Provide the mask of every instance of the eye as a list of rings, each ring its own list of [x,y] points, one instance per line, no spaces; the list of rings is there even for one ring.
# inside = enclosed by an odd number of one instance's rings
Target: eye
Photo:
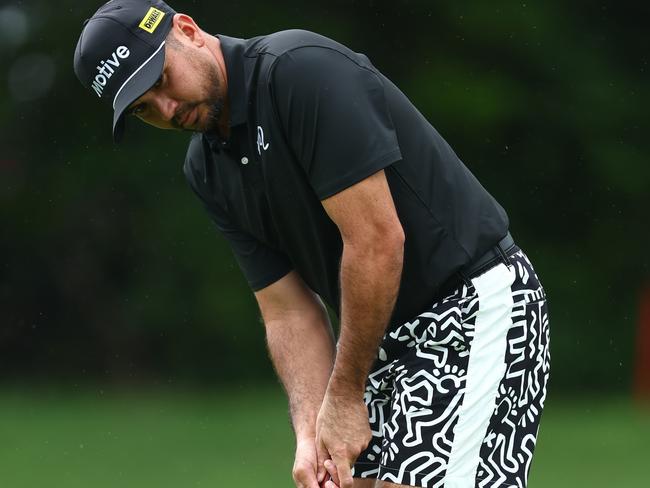
[[[128,110],[127,115],[140,116],[146,113],[147,108],[147,104],[144,102],[134,106]],[[163,84],[165,80],[164,70],[156,82],[151,88],[150,90],[154,90],[160,88]]]
[[[127,114],[130,115],[137,116],[142,115],[145,111],[145,105],[144,103],[140,103],[129,110]]]

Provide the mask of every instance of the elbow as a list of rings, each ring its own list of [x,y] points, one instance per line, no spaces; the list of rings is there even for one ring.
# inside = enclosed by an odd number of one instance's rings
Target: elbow
[[[403,262],[404,251],[405,241],[405,234],[401,225],[399,225],[397,229],[392,233],[388,239],[387,247],[392,258],[401,270]]]
[[[379,246],[378,247],[377,252],[384,255],[390,260],[402,262],[404,253],[405,235],[402,226],[398,225],[390,230],[389,232],[385,232],[379,235],[376,242]]]
[[[387,228],[377,229],[372,232],[368,232],[360,239],[344,241],[344,248],[347,252],[361,256],[376,263],[385,262],[401,266],[403,261],[405,238],[405,233],[400,223]]]
[[[392,239],[393,245],[395,249],[399,250],[400,254],[403,254],[405,242],[405,234],[400,222],[396,227],[392,234]]]

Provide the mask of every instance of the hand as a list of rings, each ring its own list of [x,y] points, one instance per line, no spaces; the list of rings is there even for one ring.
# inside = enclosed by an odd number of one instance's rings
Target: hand
[[[292,474],[297,488],[340,488],[334,482],[330,481],[330,477],[327,473],[324,466],[318,466],[316,443],[314,438],[304,438],[297,441],[296,454]]]
[[[367,407],[362,399],[354,400],[354,395],[334,395],[327,391],[317,419],[316,428],[317,435],[316,440],[318,452],[318,467],[325,466],[336,484],[341,488],[353,488],[353,479],[351,469],[359,455],[368,445],[372,436],[369,424]],[[332,461],[326,462],[330,457]]]

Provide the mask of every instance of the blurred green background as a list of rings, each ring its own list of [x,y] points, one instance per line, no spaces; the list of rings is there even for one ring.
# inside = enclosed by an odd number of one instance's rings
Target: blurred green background
[[[284,400],[267,356],[258,310],[225,242],[218,236],[184,180],[181,171],[188,135],[165,133],[132,122],[124,145],[113,145],[110,135],[111,112],[82,89],[72,70],[72,56],[83,20],[91,16],[101,2],[32,0],[0,2],[0,224],[0,488],[69,487],[290,486],[293,443]],[[178,0],[170,5],[192,16],[207,31],[245,38],[289,28],[304,28],[327,35],[366,55],[399,86],[448,141],[474,173],[510,213],[512,234],[532,259],[548,292],[551,316],[552,376],[530,487],[647,487],[644,465],[650,457],[650,414],[634,397],[634,377],[639,375],[638,333],[641,293],[650,287],[648,211],[650,207],[649,126],[647,3],[626,1],[516,2],[391,0],[247,2],[205,2]]]

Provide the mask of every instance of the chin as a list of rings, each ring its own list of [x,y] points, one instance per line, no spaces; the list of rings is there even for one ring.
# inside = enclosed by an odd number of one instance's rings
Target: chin
[[[191,127],[190,130],[197,132],[204,132],[206,129],[206,112],[203,107],[199,107],[196,121],[194,123]]]

